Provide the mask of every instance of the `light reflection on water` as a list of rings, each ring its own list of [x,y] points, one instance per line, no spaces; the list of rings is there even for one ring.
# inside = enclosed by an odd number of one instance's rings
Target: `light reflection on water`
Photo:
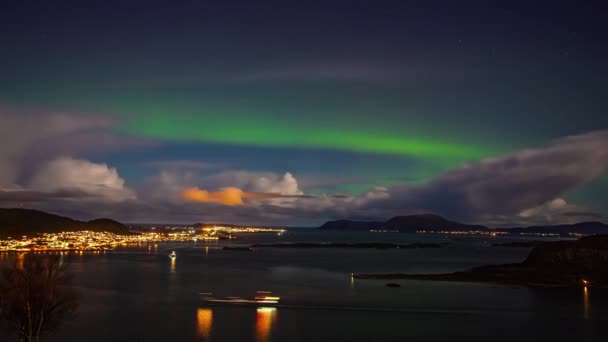
[[[198,308],[197,313],[197,334],[199,338],[203,341],[205,341],[209,339],[213,322],[213,312],[211,308]]]
[[[255,324],[256,332],[256,341],[261,342],[265,342],[269,340],[271,334],[272,328],[275,323],[277,315],[277,309],[273,307],[259,307],[256,311],[256,326]]]
[[[583,318],[586,320],[590,319],[590,308],[589,291],[587,286],[584,286],[583,289]]]
[[[25,253],[19,253],[17,256],[17,266],[19,269],[23,269],[24,265],[24,257]]]
[[[275,307],[257,307],[255,313],[255,341],[260,342],[267,342],[271,340],[272,333],[276,326],[278,311]],[[214,316],[213,309],[208,307],[199,307],[196,311],[196,335],[199,341],[207,341],[211,340],[214,321]]]
[[[170,265],[170,273],[175,273],[176,269],[176,262],[175,258],[171,258]]]
[[[594,289],[594,297],[590,297],[591,289],[561,290],[531,290],[480,284],[407,281],[398,291],[386,290],[384,281],[351,279],[351,272],[414,272],[437,273],[464,269],[477,263],[504,263],[521,261],[528,253],[527,249],[512,249],[482,248],[476,243],[454,242],[450,248],[394,251],[374,250],[333,250],[261,249],[253,253],[227,253],[216,247],[191,246],[180,249],[180,271],[165,255],[177,246],[173,244],[161,244],[158,252],[148,255],[146,245],[138,253],[117,253],[138,251],[133,248],[110,252],[102,257],[75,258],[71,268],[86,297],[78,320],[48,340],[54,342],[86,339],[90,342],[109,342],[121,335],[123,341],[188,340],[207,341],[278,341],[297,336],[302,340],[324,340],[318,334],[326,334],[325,340],[348,341],[394,340],[395,336],[411,337],[428,336],[427,341],[445,341],[445,335],[457,339],[470,337],[472,333],[488,335],[501,331],[494,341],[543,340],[551,337],[555,340],[591,341],[606,333],[597,322],[605,312],[607,296]],[[257,307],[207,307],[197,301],[199,291],[217,292],[219,296],[249,294],[258,289],[268,289],[281,294],[287,304],[310,305],[317,310],[294,308],[282,309],[279,323],[278,311],[258,312]],[[115,328],[100,331],[98,336],[90,337],[90,331],[97,328],[101,322]],[[375,311],[353,310],[335,311],[339,307],[371,308]],[[245,245],[266,241],[246,240],[238,243]],[[130,323],[132,317],[137,317],[143,324],[134,325]],[[506,329],[516,325],[521,329]],[[306,240],[298,236],[294,241]]]

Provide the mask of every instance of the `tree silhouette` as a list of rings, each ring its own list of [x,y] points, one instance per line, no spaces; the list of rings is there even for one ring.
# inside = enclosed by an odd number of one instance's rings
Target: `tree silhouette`
[[[48,255],[40,256],[27,254],[19,257],[12,266],[4,266],[0,273],[0,318],[5,322],[8,329],[15,334],[18,340],[26,342],[39,341],[40,336],[56,329],[67,319],[72,318],[76,313],[79,303],[79,295],[71,286],[71,279],[66,272],[67,265],[59,255]]]

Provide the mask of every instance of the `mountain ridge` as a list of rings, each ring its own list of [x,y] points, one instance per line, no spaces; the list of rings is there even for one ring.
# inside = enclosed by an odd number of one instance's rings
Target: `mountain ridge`
[[[65,231],[79,231],[86,230],[100,232],[108,232],[121,235],[127,235],[131,233],[125,225],[114,220],[106,218],[100,218],[88,221],[79,221],[66,216],[57,215],[34,209],[10,208],[0,208],[0,236],[9,237],[17,237],[25,235],[30,235],[42,233],[55,233]]]
[[[530,233],[567,235],[571,233],[576,234],[608,234],[608,224],[597,221],[588,221],[571,224],[545,225],[539,225],[523,227],[503,228],[491,228],[482,225],[466,224],[454,221],[448,220],[438,215],[432,214],[418,214],[414,215],[395,216],[384,222],[374,221],[338,220],[328,221],[316,229],[328,230],[364,231],[377,230],[387,230],[408,233],[414,233],[421,230],[448,231],[473,231],[506,232],[512,234]]]
[[[432,214],[418,214],[412,215],[395,216],[384,222],[374,221],[364,221],[340,220],[328,221],[318,228],[322,230],[355,230],[359,231],[380,230],[392,230],[402,232],[414,232],[427,229],[454,230],[488,230],[488,227],[477,225],[470,225],[447,220],[440,216]]]

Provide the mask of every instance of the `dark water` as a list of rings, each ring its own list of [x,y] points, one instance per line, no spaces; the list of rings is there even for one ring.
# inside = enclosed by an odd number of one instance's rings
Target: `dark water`
[[[447,247],[439,249],[396,250],[350,249],[262,249],[252,252],[220,250],[223,243],[160,244],[156,250],[152,245],[122,249],[104,254],[83,253],[70,255],[72,273],[84,296],[79,316],[46,340],[53,341],[377,341],[401,341],[419,338],[425,341],[466,340],[519,341],[599,341],[608,337],[608,293],[594,289],[538,289],[484,284],[399,281],[401,288],[387,288],[382,280],[352,280],[350,272],[450,272],[488,263],[519,262],[529,253],[529,248],[490,247],[486,241],[476,238],[455,241],[442,237],[399,234],[347,233],[296,230],[281,237],[273,235],[242,235],[237,244],[247,245],[258,242],[330,241],[335,242],[379,241],[406,242],[434,241],[449,242]],[[272,308],[222,306],[207,306],[199,300],[199,292],[211,292],[217,297],[253,297],[258,290],[272,291],[286,307]],[[175,249],[178,256],[173,264],[167,255]]]

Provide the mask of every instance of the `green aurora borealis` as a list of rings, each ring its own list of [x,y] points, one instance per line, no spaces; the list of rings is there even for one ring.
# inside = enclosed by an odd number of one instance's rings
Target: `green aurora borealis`
[[[236,118],[215,120],[206,116],[198,118],[178,116],[178,117],[149,116],[144,119],[132,121],[121,128],[127,133],[172,141],[194,141],[274,147],[316,148],[342,150],[356,152],[402,155],[423,158],[446,160],[475,160],[492,154],[495,150],[459,143],[449,142],[419,135],[404,133],[400,135],[366,130],[362,127],[353,129],[346,126],[342,128],[310,127],[303,125],[294,125],[284,122],[268,122],[261,118]]]

